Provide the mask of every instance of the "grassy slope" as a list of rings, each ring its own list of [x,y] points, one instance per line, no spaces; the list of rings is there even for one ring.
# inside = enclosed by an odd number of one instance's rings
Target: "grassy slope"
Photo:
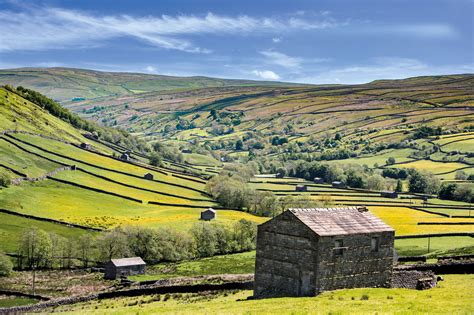
[[[287,298],[256,300],[244,300],[252,295],[252,291],[241,291],[236,293],[201,296],[175,295],[170,299],[163,301],[163,295],[160,302],[156,302],[156,296],[152,296],[95,301],[71,306],[63,306],[59,310],[73,313],[92,314],[102,314],[106,313],[123,314],[138,313],[143,314],[166,313],[198,314],[205,313],[246,314],[252,313],[265,314],[305,314],[309,313],[324,314],[342,314],[346,313],[357,314],[379,313],[416,314],[471,314],[474,310],[474,299],[472,295],[471,288],[474,283],[474,275],[445,275],[445,281],[439,283],[435,289],[421,291],[405,289],[355,289],[326,292],[316,297],[300,298]]]
[[[154,91],[179,90],[212,87],[266,85],[278,85],[278,83],[246,80],[232,80],[203,77],[179,77],[132,73],[103,72],[90,70],[67,68],[22,68],[18,69],[0,70],[0,84],[8,84],[16,86],[20,85],[32,88],[42,93],[53,96],[55,99],[63,101],[75,98],[85,98],[89,99],[98,98],[106,96],[125,95]]]
[[[198,220],[200,209],[186,208],[179,205],[194,205],[203,208],[216,205],[209,197],[198,191],[204,191],[204,184],[192,176],[176,177],[166,170],[165,174],[82,150],[73,145],[28,134],[13,134],[12,137],[4,136],[0,141],[0,160],[4,165],[29,176],[38,177],[59,167],[64,163],[68,165],[76,165],[99,176],[104,176],[118,182],[112,183],[80,171],[65,171],[57,174],[53,177],[65,180],[142,200],[146,203],[139,203],[73,186],[48,180],[33,183],[25,182],[18,186],[0,189],[0,204],[2,208],[22,213],[102,228],[107,228],[124,224],[138,224],[151,227],[170,226],[179,229],[187,229]],[[80,132],[64,122],[50,115],[37,106],[1,88],[0,116],[2,131],[15,128],[54,137],[58,137],[75,143],[86,142]],[[0,229],[9,230],[11,240],[2,247],[12,251],[23,228],[31,225],[44,227],[48,231],[62,230],[61,234],[67,234],[69,230],[63,226],[43,223],[18,217],[8,216],[8,224],[0,224]],[[229,224],[243,218],[261,222],[265,219],[235,211],[220,211],[218,221]],[[112,154],[112,150],[94,142],[94,148],[108,155]],[[148,201],[176,204],[176,206],[147,205]],[[12,178],[20,177],[0,166],[0,171]],[[149,181],[142,178],[148,171],[154,175],[155,181]],[[188,198],[201,199],[204,201],[193,201]],[[75,229],[71,229],[69,233],[76,235]],[[131,188],[124,185],[132,185],[140,188]],[[172,194],[177,196],[167,196],[163,194]],[[158,192],[151,192],[146,189]]]

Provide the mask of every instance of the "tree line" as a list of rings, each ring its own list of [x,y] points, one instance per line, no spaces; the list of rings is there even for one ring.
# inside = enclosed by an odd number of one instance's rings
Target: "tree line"
[[[256,239],[256,223],[242,219],[231,225],[206,222],[196,222],[189,231],[180,231],[170,228],[160,228],[156,229],[134,226],[118,227],[112,230],[99,233],[96,237],[86,233],[77,238],[68,238],[36,228],[27,229],[22,235],[16,255],[16,269],[21,270],[84,267],[99,266],[114,258],[131,257],[138,256],[148,263],[153,264],[164,262],[176,261],[247,251],[255,249]],[[2,254],[0,258],[0,275],[8,275],[13,267],[11,260]]]

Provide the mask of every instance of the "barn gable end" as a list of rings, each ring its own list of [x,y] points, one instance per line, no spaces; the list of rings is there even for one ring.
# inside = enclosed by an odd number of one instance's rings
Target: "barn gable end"
[[[363,208],[349,207],[340,208],[291,209],[259,226],[257,240],[257,251],[254,294],[257,298],[264,297],[291,296],[311,296],[326,290],[359,287],[386,287],[390,285],[392,270],[394,230]]]

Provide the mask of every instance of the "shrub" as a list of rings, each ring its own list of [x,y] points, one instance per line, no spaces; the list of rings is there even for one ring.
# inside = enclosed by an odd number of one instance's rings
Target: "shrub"
[[[0,187],[8,187],[11,183],[11,181],[9,177],[5,174],[0,174]]]
[[[13,265],[9,257],[6,255],[2,253],[0,253],[0,276],[7,276],[11,274],[13,269]]]

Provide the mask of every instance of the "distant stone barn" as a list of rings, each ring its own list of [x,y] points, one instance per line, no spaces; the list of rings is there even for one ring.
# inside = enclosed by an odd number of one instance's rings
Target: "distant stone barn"
[[[388,198],[398,198],[398,193],[394,191],[383,191],[381,192],[380,193],[381,197]]]
[[[295,191],[300,192],[306,192],[307,190],[307,186],[305,185],[299,185],[295,186]]]
[[[130,161],[130,155],[128,153],[124,153],[120,155],[120,159],[124,161]]]
[[[216,219],[216,210],[210,208],[201,212],[200,217],[200,219],[206,221],[210,221]]]
[[[314,296],[323,291],[345,288],[368,287],[389,287],[391,283],[394,245],[394,230],[372,214],[364,207],[339,208],[290,209],[258,227],[254,294],[256,298],[287,296]]]
[[[145,274],[146,263],[139,257],[132,257],[130,258],[113,259],[106,264],[104,270],[104,278],[107,279],[114,280],[123,276],[127,276],[139,274]]]

